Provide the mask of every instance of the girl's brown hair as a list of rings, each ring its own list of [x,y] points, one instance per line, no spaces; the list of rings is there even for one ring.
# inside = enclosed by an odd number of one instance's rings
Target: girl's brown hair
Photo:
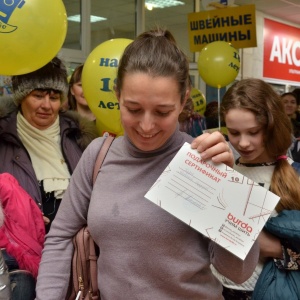
[[[270,190],[281,198],[275,209],[279,212],[285,209],[300,209],[300,187],[299,176],[286,159],[281,159],[277,160],[278,157],[286,154],[292,142],[292,128],[291,123],[288,117],[285,113],[282,102],[279,95],[275,91],[272,86],[262,80],[253,78],[249,78],[234,83],[227,91],[222,99],[221,108],[221,117],[225,122],[225,117],[230,109],[243,109],[251,111],[256,117],[257,122],[261,125],[264,131],[264,145],[268,155],[277,161],[272,177]]]

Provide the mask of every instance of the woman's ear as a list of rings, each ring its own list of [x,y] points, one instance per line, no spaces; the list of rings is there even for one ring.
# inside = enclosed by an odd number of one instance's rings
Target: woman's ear
[[[186,97],[189,98],[191,93],[191,88],[188,88],[186,92]]]
[[[115,94],[118,101],[119,103],[120,101],[120,92],[115,86],[114,88]]]
[[[73,86],[71,86],[70,89],[71,94],[74,96]]]
[[[190,98],[191,93],[191,89],[189,87],[186,91],[185,96],[185,101],[183,102],[186,102],[188,98]]]

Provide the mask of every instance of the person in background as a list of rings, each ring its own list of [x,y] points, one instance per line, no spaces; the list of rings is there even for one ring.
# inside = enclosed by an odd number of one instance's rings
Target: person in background
[[[34,200],[43,212],[47,231],[49,231],[50,225],[55,216],[64,193],[68,186],[70,178],[83,152],[87,146],[98,135],[95,125],[82,119],[76,112],[60,112],[61,106],[66,99],[68,87],[66,68],[60,59],[56,57],[47,64],[34,72],[12,77],[13,98],[8,98],[0,102],[0,156],[2,161],[0,165],[0,173],[11,173]]]
[[[300,114],[298,110],[299,106],[300,98],[298,99],[297,100],[297,95],[293,92],[288,92],[286,93],[285,93],[280,96],[283,103],[284,109],[286,113],[290,119],[292,124],[293,132],[292,131],[293,137],[292,144],[288,152],[289,156],[295,161],[300,162],[300,140],[299,142],[300,134]]]
[[[28,242],[28,238],[33,238],[34,234],[31,224],[37,222],[37,214],[34,214],[37,206],[43,221],[43,229],[48,232],[59,207],[62,198],[69,184],[70,178],[83,152],[87,146],[98,135],[95,126],[84,120],[75,112],[60,113],[61,106],[67,96],[68,86],[66,68],[60,59],[55,57],[48,64],[33,72],[12,77],[13,96],[0,100],[0,154],[1,160],[0,173],[8,173],[13,176],[20,185],[34,201],[34,205],[28,204],[25,209],[27,202],[24,197],[19,197],[14,202],[19,207],[24,207],[11,216],[19,215],[21,219],[13,224],[18,225],[23,224],[22,229],[13,232],[20,232],[26,228],[30,228],[20,237],[19,241],[22,245]],[[37,274],[37,267],[29,273],[25,265],[20,261],[30,262],[29,257],[23,259],[19,257],[20,251],[14,252],[10,249],[11,243],[6,243],[7,249],[4,253],[6,262],[10,269],[15,271],[10,272],[12,282],[13,300],[31,300],[35,297],[31,292],[35,293],[35,278]],[[12,277],[13,272],[22,275]],[[22,291],[24,285],[27,286],[26,291]],[[7,241],[13,241],[8,235]],[[7,240],[1,237],[1,243]],[[12,204],[11,198],[7,204]],[[21,198],[25,203],[19,203]],[[30,242],[31,247],[34,242]]]
[[[222,134],[218,131],[212,134],[204,133],[195,139],[187,134],[179,131],[178,117],[190,95],[189,64],[187,57],[178,47],[172,34],[167,30],[158,28],[143,33],[127,46],[119,63],[115,89],[120,105],[120,116],[125,134],[114,140],[105,159],[98,177],[92,189],[92,172],[96,157],[105,137],[97,138],[85,151],[72,177],[71,182],[47,238],[41,261],[37,284],[37,300],[64,299],[67,292],[70,275],[70,264],[73,248],[71,239],[84,224],[88,224],[93,239],[100,248],[101,255],[98,260],[98,285],[102,299],[155,299],[174,300],[199,299],[222,300],[222,286],[213,275],[210,269],[210,263],[214,264],[220,272],[237,282],[243,282],[251,275],[257,263],[259,245],[255,242],[244,262],[240,259],[143,197],[168,165],[185,142],[191,143],[191,147],[201,152],[202,159],[211,159],[216,163],[233,164],[233,156]]]
[[[286,114],[287,114],[291,121],[293,126],[293,134],[295,138],[296,138],[300,137],[300,120],[299,103],[296,96],[297,95],[292,92],[286,92],[288,93],[284,93],[280,96],[283,103],[284,109]]]
[[[300,88],[296,88],[291,92],[295,95],[296,95],[298,105],[300,105]]]
[[[83,92],[81,79],[83,67],[83,65],[79,65],[81,66],[76,67],[70,78],[69,85],[68,95],[67,108],[71,110],[76,111],[82,116],[86,118],[91,121],[95,121],[96,118],[90,109],[86,100]]]
[[[299,165],[286,156],[287,151],[291,144],[292,138],[292,128],[291,123],[283,108],[283,104],[279,96],[269,84],[259,79],[250,78],[236,82],[226,91],[221,104],[221,115],[226,124],[229,140],[231,144],[239,154],[239,158],[235,162],[234,169],[279,196],[280,200],[271,216],[275,217],[285,210],[300,210],[300,191],[299,176],[294,169],[299,169]],[[221,274],[212,266],[214,273],[224,286],[223,294],[226,300],[234,300],[251,299],[257,281],[265,263],[270,260],[288,270],[287,262],[296,260],[292,253],[294,249],[288,244],[295,238],[291,235],[289,240],[283,240],[263,229],[258,239],[260,244],[260,260],[251,278],[241,284],[237,284]],[[283,299],[278,296],[271,299]]]
[[[201,135],[206,128],[206,123],[205,118],[198,113],[194,111],[194,106],[192,98],[188,98],[181,113],[180,114],[178,119],[179,121],[179,130],[187,133],[193,137],[197,137],[197,136]]]
[[[218,106],[218,102],[216,101],[212,101],[206,105],[206,109],[204,113],[205,118],[207,127],[207,129],[217,128],[219,127],[219,123]]]
[[[2,251],[0,251],[0,300],[10,300],[11,298],[11,293],[10,280],[7,266],[6,265],[4,258],[2,254]],[[0,204],[0,229],[4,222],[4,214],[2,208],[1,201]]]

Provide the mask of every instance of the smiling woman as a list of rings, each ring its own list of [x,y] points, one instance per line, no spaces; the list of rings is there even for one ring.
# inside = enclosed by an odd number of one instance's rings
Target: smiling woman
[[[97,263],[98,283],[101,299],[173,299],[205,299],[222,300],[221,285],[213,276],[209,267],[210,263],[214,264],[220,271],[234,280],[240,281],[248,279],[257,262],[258,250],[257,243],[252,249],[246,259],[242,261],[173,216],[146,200],[144,196],[171,161],[185,142],[192,143],[191,147],[200,151],[203,159],[211,158],[217,163],[233,164],[233,157],[223,136],[219,131],[211,134],[203,134],[195,139],[184,132],[179,131],[178,117],[190,92],[189,67],[188,59],[177,45],[172,34],[167,30],[158,28],[143,33],[127,46],[119,63],[115,89],[120,105],[120,115],[125,134],[115,138],[106,156],[97,179],[92,187],[91,174],[97,155],[106,137],[97,138],[85,151],[73,175],[68,189],[47,238],[39,271],[37,286],[37,299],[65,299],[70,275],[70,264],[72,249],[72,237],[86,223],[94,240],[100,249],[100,255]],[[125,276],[120,270],[126,270]]]
[[[123,127],[131,141],[139,148],[144,151],[151,151],[160,148],[174,132],[177,126],[177,119],[180,112],[182,111],[183,105],[180,100],[180,94],[178,90],[177,82],[171,77],[154,77],[147,74],[133,73],[126,76],[123,83],[122,92],[119,96],[121,115],[122,113],[122,123]]]

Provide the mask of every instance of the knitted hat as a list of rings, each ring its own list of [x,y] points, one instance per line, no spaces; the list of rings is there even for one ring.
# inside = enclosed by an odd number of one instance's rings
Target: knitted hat
[[[66,68],[62,62],[59,58],[55,57],[47,64],[41,68],[33,72],[21,75],[12,76],[12,85],[14,101],[18,107],[24,98],[35,89],[50,89],[60,91],[62,94],[62,103],[66,98],[68,90],[67,73]]]

